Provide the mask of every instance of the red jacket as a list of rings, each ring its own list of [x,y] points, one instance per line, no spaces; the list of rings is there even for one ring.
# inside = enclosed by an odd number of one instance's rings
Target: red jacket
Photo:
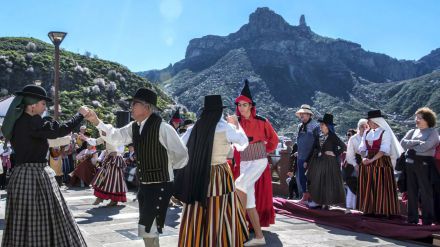
[[[245,119],[244,117],[240,117],[240,123],[245,132],[249,139],[250,144],[262,141],[266,144],[266,152],[269,153],[273,152],[277,148],[278,142],[278,136],[270,123],[267,119],[257,115],[255,117],[251,115],[249,119]]]

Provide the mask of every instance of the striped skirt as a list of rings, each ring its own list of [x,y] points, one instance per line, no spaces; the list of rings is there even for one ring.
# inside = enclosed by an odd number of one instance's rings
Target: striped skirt
[[[5,219],[5,229],[3,233],[2,246],[6,247],[21,246],[39,246],[76,247],[87,246],[75,221],[65,202],[55,178],[55,172],[45,163],[31,163],[16,166],[13,171],[7,189],[7,195]]]
[[[125,163],[121,155],[107,155],[103,162],[102,166],[95,176],[92,182],[92,186],[94,189],[94,194],[95,196],[105,200],[109,200],[121,202],[126,202],[126,197],[127,187],[126,183],[124,179],[124,174],[123,170],[125,166]]]
[[[228,247],[232,246],[236,247],[243,246],[243,243],[248,239],[249,235],[246,224],[245,216],[245,212],[242,208],[238,198],[235,192],[235,188],[232,173],[227,163],[219,165],[215,165],[211,167],[211,177],[208,192],[208,199],[206,208],[202,207],[199,203],[184,205],[181,222],[179,236],[179,247],[188,246],[194,247],[203,246]]]
[[[399,214],[399,206],[395,179],[391,160],[389,156],[382,156],[381,158],[368,165],[361,164],[359,170],[358,188],[357,201],[359,210],[365,214],[386,215],[386,216]]]

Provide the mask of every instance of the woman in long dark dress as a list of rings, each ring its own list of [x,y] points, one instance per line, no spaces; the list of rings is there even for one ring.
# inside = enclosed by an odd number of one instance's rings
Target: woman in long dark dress
[[[345,194],[340,167],[337,157],[345,151],[346,147],[345,143],[341,141],[334,131],[333,115],[325,113],[324,118],[318,120],[320,123],[321,133],[319,138],[319,142],[314,144],[314,150],[310,159],[307,163],[309,164],[307,174],[307,178],[310,183],[309,190],[313,201],[309,205],[312,209],[321,206],[326,208],[330,205],[340,204],[345,203]]]
[[[46,109],[46,102],[51,100],[42,87],[34,85],[26,85],[21,92],[17,92],[15,97],[9,108],[2,127],[2,131],[6,138],[10,140],[16,155],[16,166],[13,171],[7,189],[8,197],[6,202],[5,229],[3,233],[2,246],[6,247],[19,246],[87,246],[75,221],[65,202],[55,178],[55,172],[48,165],[47,157],[48,149],[48,140],[64,136],[70,133],[83,119],[88,112],[87,108],[81,107],[78,113],[67,122],[63,124],[49,120],[43,120],[41,115]]]

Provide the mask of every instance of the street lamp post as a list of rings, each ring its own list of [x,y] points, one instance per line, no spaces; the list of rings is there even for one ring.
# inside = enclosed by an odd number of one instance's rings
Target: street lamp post
[[[58,121],[59,115],[59,87],[60,67],[60,60],[59,62],[60,56],[60,52],[59,47],[61,43],[67,34],[68,33],[64,32],[53,31],[48,33],[48,35],[55,47],[55,58],[54,85],[54,119]]]

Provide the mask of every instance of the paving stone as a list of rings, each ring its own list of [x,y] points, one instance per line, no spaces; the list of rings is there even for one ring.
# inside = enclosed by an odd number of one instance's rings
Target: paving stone
[[[136,191],[130,191],[127,195],[128,201],[116,207],[105,207],[106,201],[98,206],[92,205],[95,199],[93,192],[90,188],[63,188],[62,192],[78,224],[89,247],[144,247],[143,240],[137,237],[138,209],[138,203],[136,200]],[[268,247],[298,247],[339,246],[343,247],[392,246],[420,246],[413,243],[405,242],[383,238],[361,233],[357,233],[326,226],[319,225],[281,215],[276,215],[276,224],[262,229],[265,236]],[[178,243],[178,238],[181,213],[182,209],[179,207],[171,207],[168,211],[164,232],[160,238],[160,243],[161,247],[176,247]],[[4,225],[4,210],[6,199],[5,191],[0,191],[0,240],[3,233]]]

